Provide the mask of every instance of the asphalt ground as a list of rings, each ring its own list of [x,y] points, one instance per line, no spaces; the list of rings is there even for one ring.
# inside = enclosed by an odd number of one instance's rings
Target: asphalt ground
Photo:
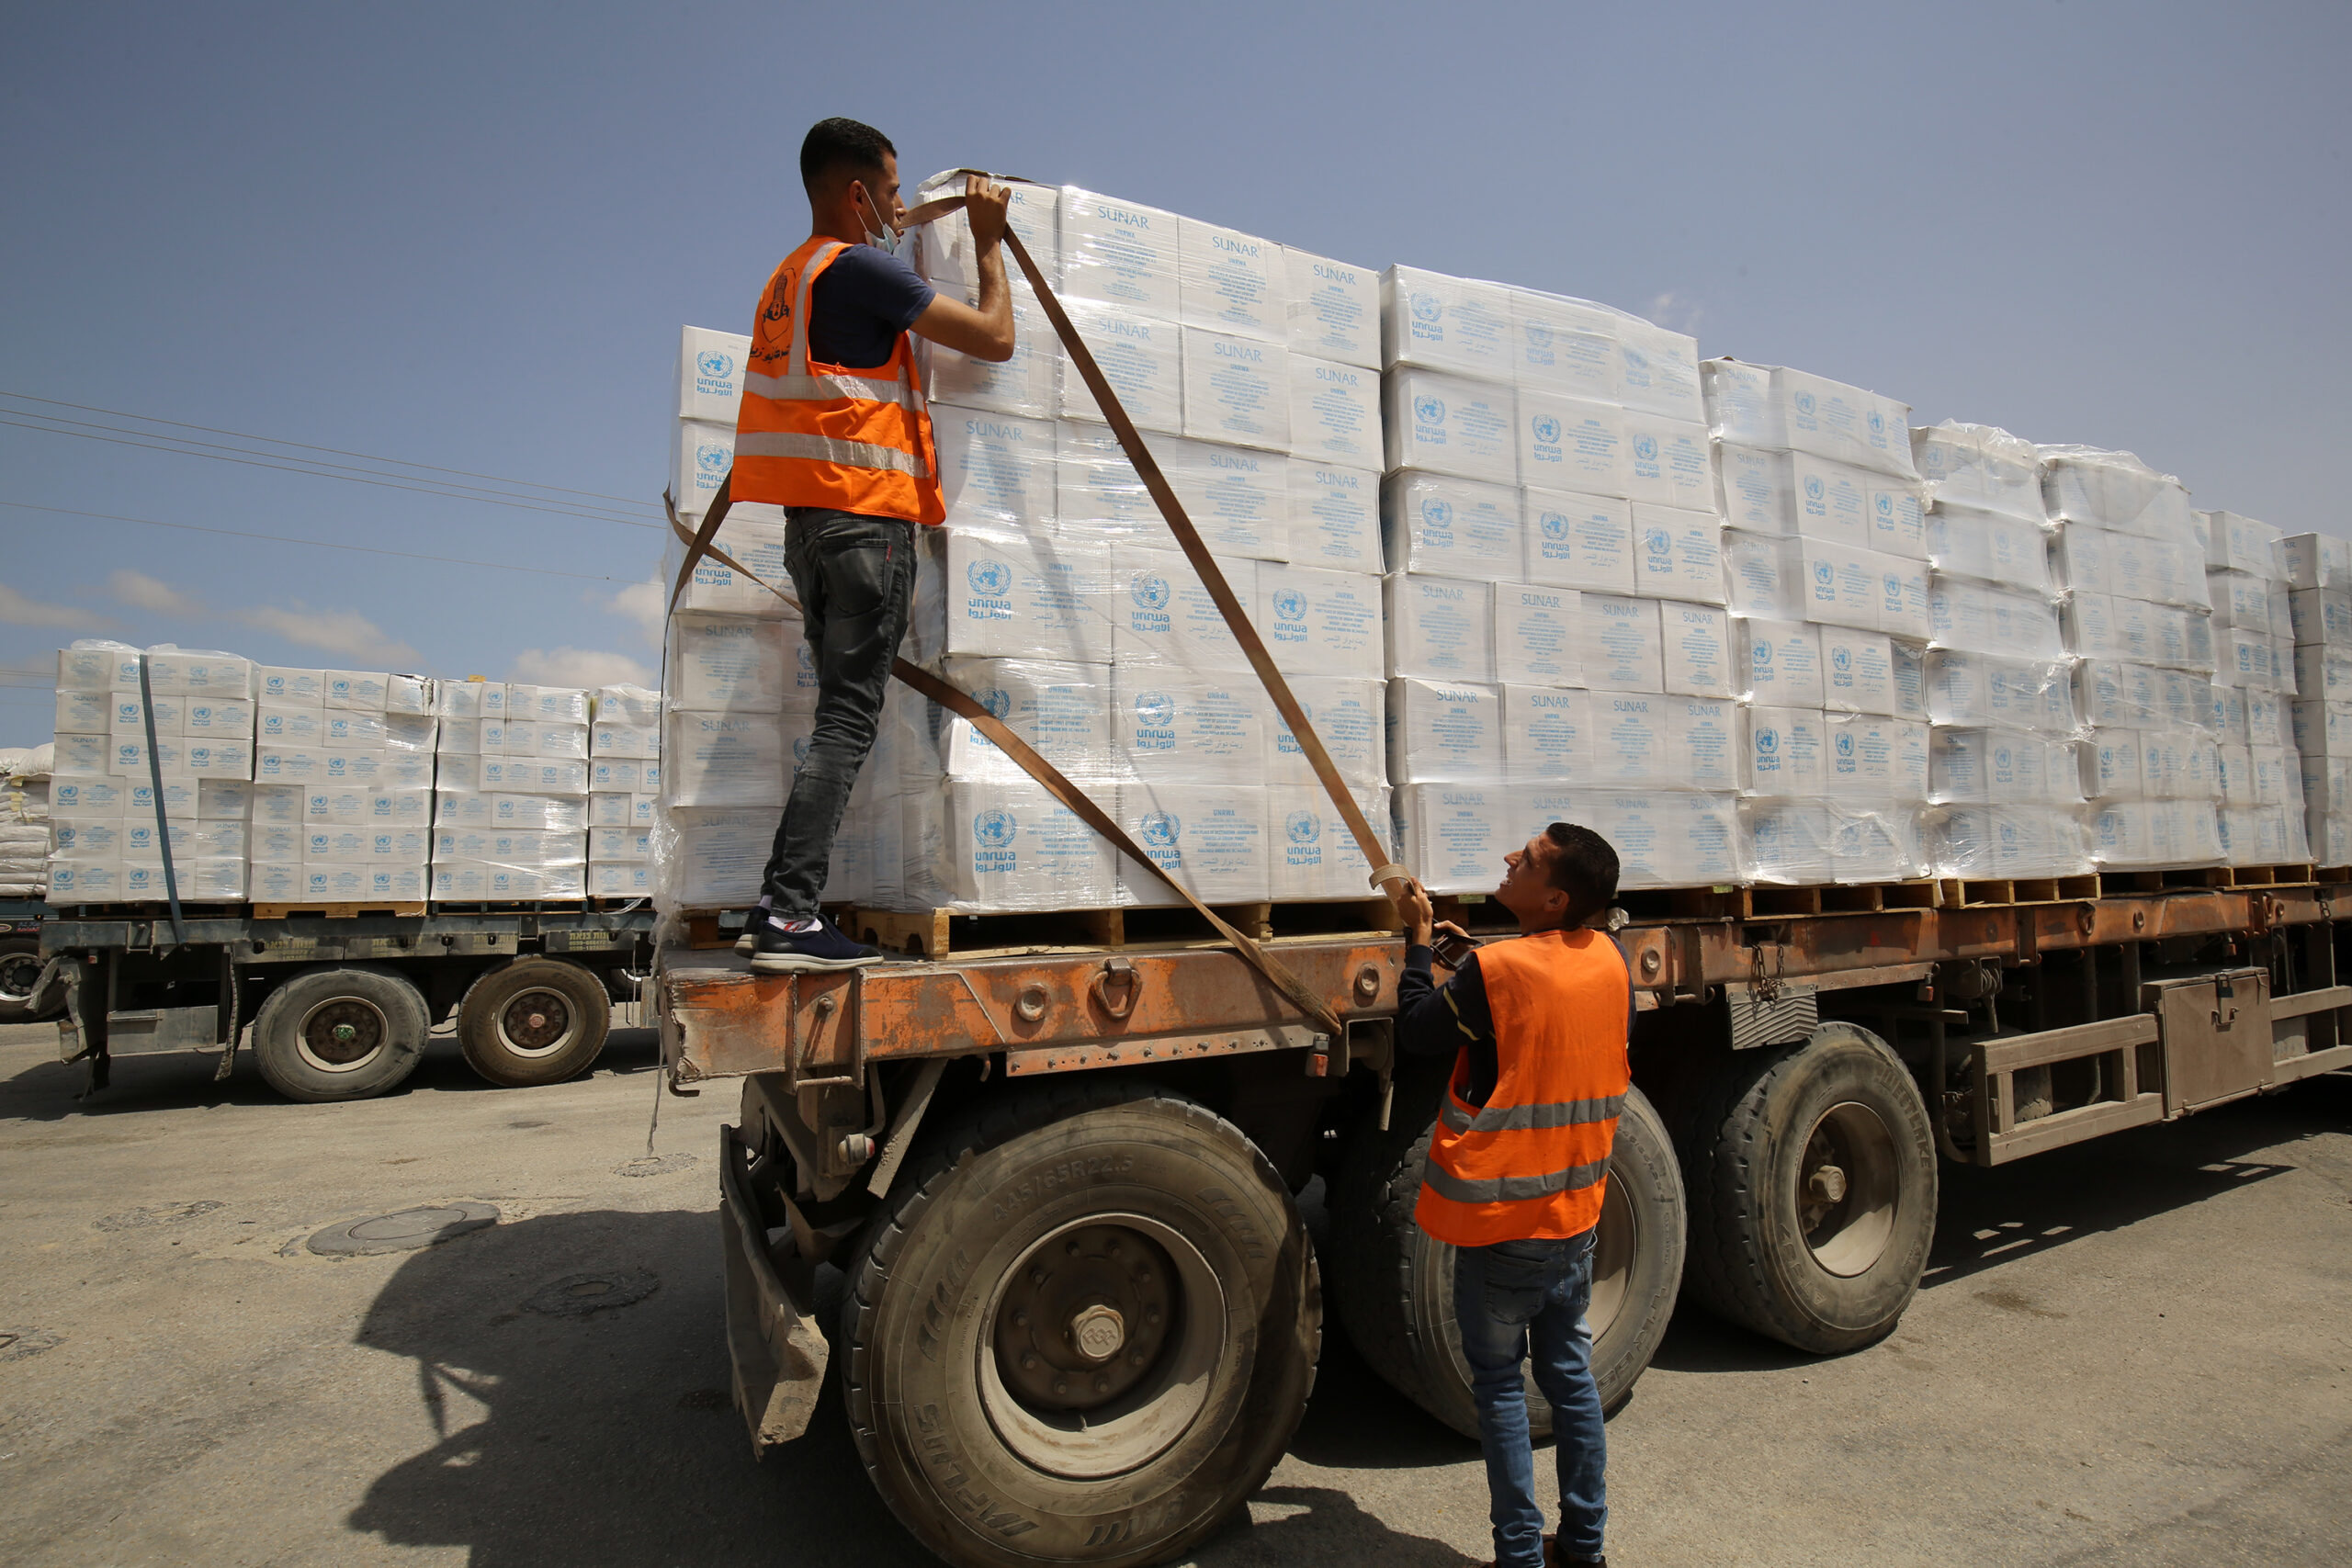
[[[442,1040],[401,1092],[369,1103],[303,1107],[278,1101],[245,1063],[221,1086],[198,1057],[129,1059],[101,1096],[77,1102],[84,1069],[55,1064],[51,1026],[0,1028],[0,1547],[16,1565],[472,1563],[478,1568],[925,1563],[865,1479],[833,1392],[787,1455],[755,1465],[726,1392],[715,1196],[715,1128],[735,1113],[728,1086],[662,1103],[656,1162],[643,1161],[657,1081],[650,1033],[620,1033],[593,1077],[532,1091],[482,1086]],[[1630,1403],[1611,1423],[1611,1562],[1623,1564],[2346,1564],[2352,1551],[2352,1077],[2344,1077],[1982,1173],[1945,1168],[1941,1225],[1925,1288],[1896,1335],[1863,1353],[1814,1360],[1685,1308]],[[1303,1427],[1266,1489],[1193,1562],[1453,1568],[1491,1556],[1478,1452],[1388,1390],[1334,1332]],[[327,1258],[300,1244],[334,1222],[458,1201],[495,1205],[497,1224],[417,1253]]]

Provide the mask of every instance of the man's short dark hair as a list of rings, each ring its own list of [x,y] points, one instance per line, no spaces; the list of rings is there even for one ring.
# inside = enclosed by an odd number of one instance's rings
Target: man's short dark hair
[[[808,131],[800,152],[800,169],[805,188],[812,197],[819,196],[832,181],[845,175],[854,178],[881,174],[885,155],[896,157],[896,150],[888,139],[874,128],[850,118],[836,117],[820,121]]]
[[[1552,886],[1569,895],[1566,923],[1571,928],[1583,926],[1610,906],[1615,897],[1620,873],[1619,856],[1605,838],[1587,827],[1555,821],[1546,828],[1544,836],[1554,850],[1548,868]]]

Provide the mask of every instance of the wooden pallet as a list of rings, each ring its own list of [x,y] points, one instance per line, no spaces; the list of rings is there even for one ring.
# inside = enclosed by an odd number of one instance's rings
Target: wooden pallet
[[[266,920],[295,918],[353,919],[364,916],[422,916],[427,912],[424,901],[401,901],[374,902],[361,901],[345,903],[256,903],[252,907],[254,919]]]
[[[1753,919],[1882,912],[1938,908],[1940,898],[1940,885],[1931,878],[1879,884],[1822,885],[1793,886],[1758,886],[1739,891],[1743,901],[1739,918]]]
[[[1951,878],[1939,879],[1939,903],[1941,908],[2003,906],[2075,901],[2097,898],[2102,892],[2101,878],[2095,874],[2055,877],[1994,879]]]
[[[939,957],[952,953],[1009,949],[1084,946],[1112,947],[1216,939],[1216,930],[1187,907],[1122,908],[974,915],[945,908],[884,910],[858,907],[842,910],[836,917],[842,930],[854,939],[889,951]],[[1262,901],[1209,906],[1222,919],[1254,940],[1397,930],[1394,906],[1385,897],[1336,900]],[[709,919],[709,945],[731,945],[741,928],[722,926],[714,913]],[[706,933],[690,918],[692,946],[707,945]]]
[[[2115,871],[2099,874],[2102,890],[2109,894],[2148,895],[2177,890],[2230,889],[2311,885],[2328,878],[2309,863]]]
[[[435,900],[430,903],[431,913],[448,915],[492,915],[547,912],[579,912],[593,907],[586,899],[527,901]],[[417,912],[423,912],[424,906],[416,906]]]

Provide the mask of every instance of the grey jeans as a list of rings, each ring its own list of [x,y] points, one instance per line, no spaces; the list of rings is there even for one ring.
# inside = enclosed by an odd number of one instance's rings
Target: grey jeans
[[[815,915],[826,879],[831,849],[851,789],[873,744],[892,667],[908,624],[914,577],[914,524],[809,507],[787,513],[786,563],[804,612],[804,628],[819,678],[819,703],[805,758],[796,776],[763,878],[773,912],[792,917]]]

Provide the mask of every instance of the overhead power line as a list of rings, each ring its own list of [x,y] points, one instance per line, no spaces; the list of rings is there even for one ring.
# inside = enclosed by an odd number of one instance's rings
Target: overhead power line
[[[0,397],[164,425],[311,451],[314,451],[469,478],[490,479],[494,482],[637,505],[649,504],[637,498],[575,490],[527,480],[324,446],[99,407],[62,401],[0,389]]]
[[[466,559],[416,552],[401,551],[242,530],[99,513],[0,499],[0,506],[236,537],[453,565],[602,582],[632,582],[637,579],[562,571],[552,569]]]
[[[665,525],[644,518],[618,515],[606,509],[564,504],[553,497],[526,497],[507,495],[424,479],[415,475],[389,475],[362,470],[341,471],[346,465],[315,465],[305,460],[268,461],[288,455],[232,448],[204,450],[220,444],[197,443],[155,432],[130,431],[16,409],[6,410],[22,418],[0,418],[0,424],[52,434],[430,495],[443,498],[662,531]],[[84,424],[85,429],[60,428],[67,424]]]

